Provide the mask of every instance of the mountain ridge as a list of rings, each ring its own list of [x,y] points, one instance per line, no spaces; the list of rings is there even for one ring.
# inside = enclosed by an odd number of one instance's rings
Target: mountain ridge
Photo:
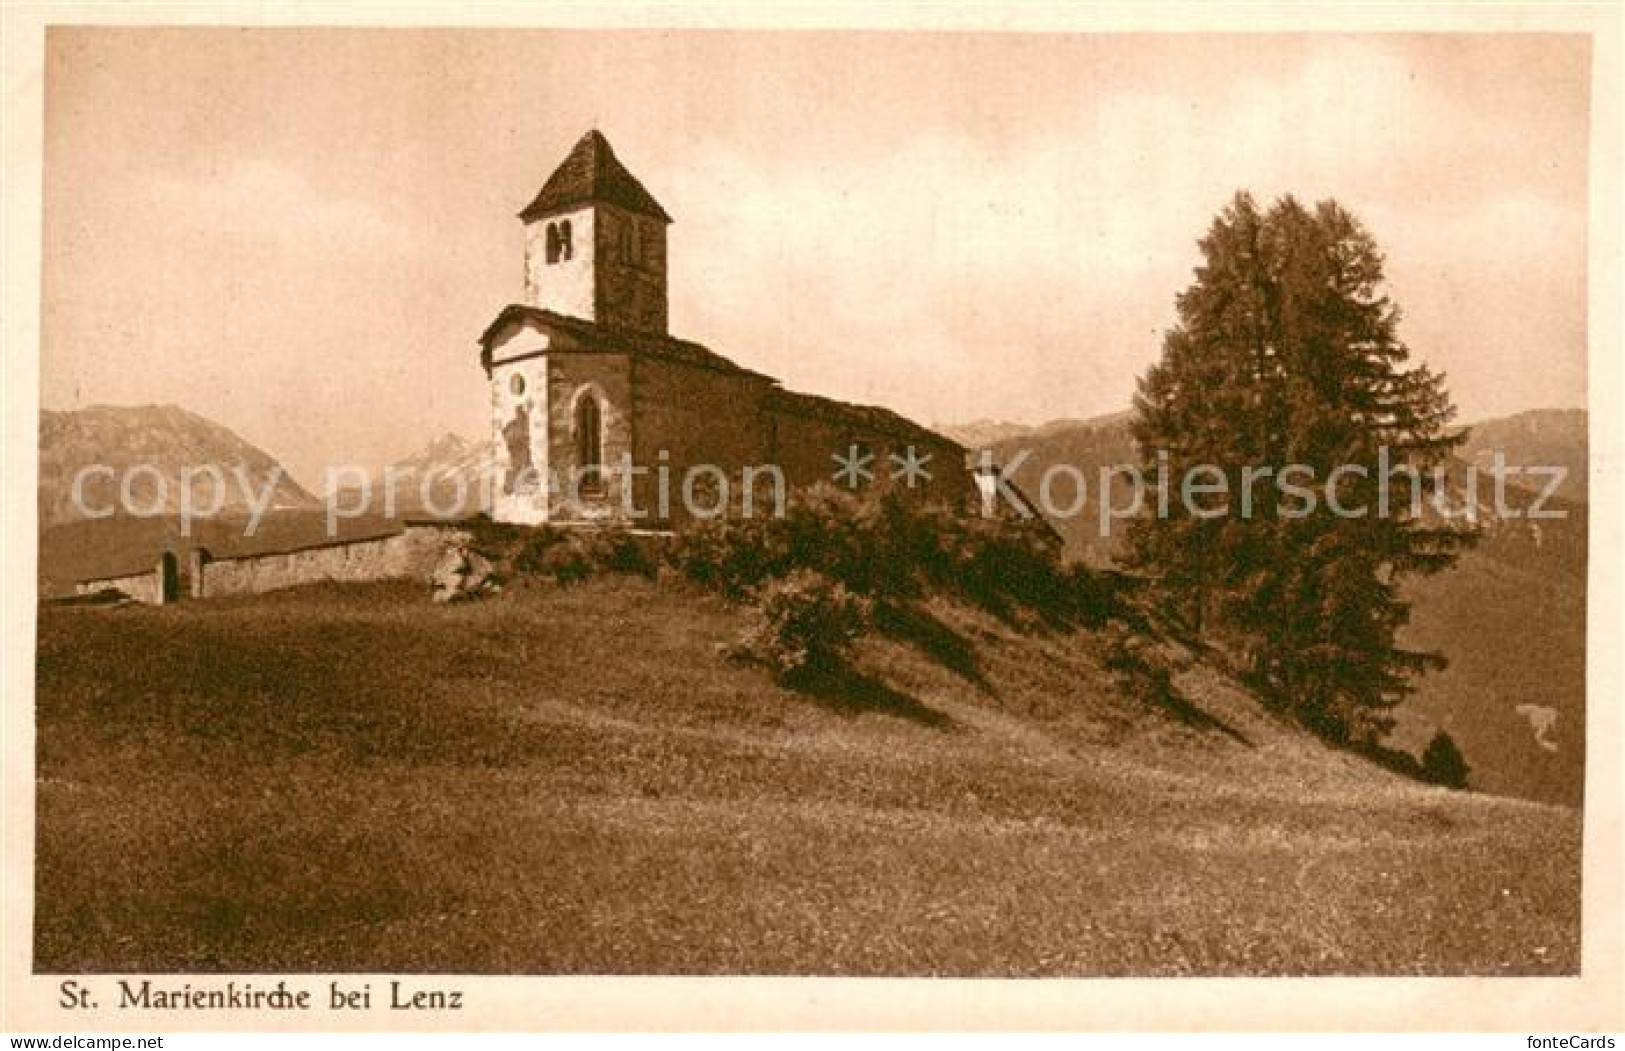
[[[219,469],[224,481],[219,510],[223,513],[246,511],[264,493],[271,492],[269,506],[280,509],[314,506],[317,502],[274,457],[218,422],[172,403],[131,406],[95,405],[73,410],[41,410],[39,421],[38,507],[41,529],[99,515],[107,507],[128,514],[169,515],[180,511],[185,490],[194,508],[207,509],[215,503],[213,481],[193,476],[189,488],[182,472],[209,467]],[[75,479],[81,479],[82,502],[74,496]]]

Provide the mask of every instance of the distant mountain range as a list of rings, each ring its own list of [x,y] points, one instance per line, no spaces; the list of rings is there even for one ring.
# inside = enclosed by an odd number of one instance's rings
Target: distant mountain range
[[[972,450],[992,447],[998,444],[1019,438],[1042,437],[1069,432],[1082,428],[1099,427],[1121,422],[1126,424],[1133,412],[1125,411],[1092,418],[1057,418],[1041,424],[1028,424],[1005,421],[979,420],[961,424],[933,424],[933,429]]]
[[[353,486],[333,496],[340,506],[351,509],[365,496],[368,508],[374,513],[397,519],[441,518],[465,517],[488,510],[489,500],[485,488],[494,479],[495,447],[491,441],[476,442],[450,432],[435,438],[413,454],[386,467],[372,478],[365,495]]]
[[[419,480],[425,477],[435,480],[451,479],[460,476],[472,481],[480,471],[488,469],[493,461],[493,444],[489,442],[475,442],[451,432],[447,432],[430,442],[414,454],[391,465],[398,477]]]
[[[279,509],[310,507],[318,503],[272,457],[218,423],[174,405],[152,406],[96,406],[74,411],[44,411],[40,412],[38,496],[41,529],[72,521],[112,508],[126,513],[171,514],[180,512],[185,472],[208,464],[218,467],[226,482],[220,497],[221,514],[241,513],[271,485],[270,506]],[[214,483],[208,479],[192,478],[192,507],[207,508],[214,506]],[[84,507],[76,506],[74,484],[82,470],[106,466],[83,478]]]
[[[1559,494],[1571,500],[1586,501],[1588,497],[1588,469],[1589,459],[1587,413],[1581,409],[1533,410],[1473,424],[1460,456],[1484,470],[1492,469],[1495,451],[1500,451],[1508,465],[1562,467],[1565,476]]]

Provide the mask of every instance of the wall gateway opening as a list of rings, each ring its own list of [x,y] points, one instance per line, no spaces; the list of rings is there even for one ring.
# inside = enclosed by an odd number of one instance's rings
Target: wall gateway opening
[[[166,551],[160,556],[159,573],[159,604],[168,604],[178,601],[181,597],[181,583],[178,560],[174,552]]]

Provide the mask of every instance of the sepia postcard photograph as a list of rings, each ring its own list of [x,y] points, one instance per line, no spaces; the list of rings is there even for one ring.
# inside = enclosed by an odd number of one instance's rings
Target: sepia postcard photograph
[[[410,12],[101,6],[7,14],[5,434],[5,1028],[9,1031],[642,1028],[1419,1028],[1594,1032],[1620,1028],[1619,9],[1606,5],[1314,11],[1085,8],[575,9],[566,5]]]

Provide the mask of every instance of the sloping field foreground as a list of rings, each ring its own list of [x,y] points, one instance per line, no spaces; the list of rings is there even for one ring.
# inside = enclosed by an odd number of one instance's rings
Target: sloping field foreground
[[[289,971],[978,975],[1573,974],[1579,962],[1579,811],[1423,786],[1299,734],[1200,662],[1180,674],[1178,703],[1137,701],[1105,670],[1100,636],[1018,627],[937,602],[863,643],[858,672],[813,693],[788,691],[717,653],[743,626],[741,611],[679,585],[606,578],[571,587],[520,587],[477,603],[439,607],[410,585],[325,586],[164,608],[42,608],[39,645],[36,969],[43,971]]]

